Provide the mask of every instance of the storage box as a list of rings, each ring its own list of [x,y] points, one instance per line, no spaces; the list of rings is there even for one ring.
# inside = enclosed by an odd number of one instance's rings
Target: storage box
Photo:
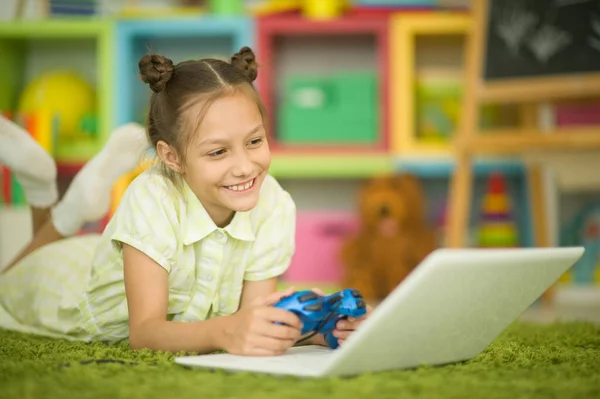
[[[283,278],[287,283],[322,283],[335,285],[340,282],[344,270],[339,256],[344,241],[357,230],[358,223],[353,212],[336,212],[327,210],[325,211],[302,211],[298,212],[296,227],[296,251],[291,264]]]
[[[287,79],[282,95],[278,123],[277,136],[281,142],[311,144],[363,144],[376,142],[378,137],[379,121],[379,100],[377,92],[377,80],[375,74],[370,72],[360,73],[353,73],[348,72],[324,77],[304,76],[295,76]]]
[[[425,141],[446,141],[453,135],[458,123],[459,118],[462,92],[460,76],[455,73],[451,73],[435,71],[433,72],[421,73],[417,76],[416,89],[416,99],[415,103],[416,113],[415,117],[417,133],[418,138]]]
[[[555,107],[556,126],[562,126],[589,125],[595,125],[600,124],[600,101],[589,101],[584,103],[579,103],[575,102],[559,104]]]

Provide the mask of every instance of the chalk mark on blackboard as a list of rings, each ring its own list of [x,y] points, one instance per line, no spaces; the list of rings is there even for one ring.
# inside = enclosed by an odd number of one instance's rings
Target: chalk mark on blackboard
[[[500,10],[499,14],[498,21],[495,27],[498,35],[503,41],[513,56],[518,55],[521,44],[523,40],[533,27],[537,24],[538,20],[537,16],[535,14],[528,12],[514,3],[510,3],[510,5]]]
[[[585,3],[591,1],[589,0],[556,0],[557,6],[558,7],[568,6],[577,4],[581,3]]]
[[[566,31],[545,23],[544,25],[531,36],[528,42],[528,46],[530,50],[536,57],[539,62],[546,63],[551,58],[569,45],[572,41],[572,36]]]
[[[588,44],[594,49],[600,51],[600,19],[598,16],[598,14],[594,14],[591,18],[591,24],[592,30],[595,35],[596,36],[593,35],[588,37]]]

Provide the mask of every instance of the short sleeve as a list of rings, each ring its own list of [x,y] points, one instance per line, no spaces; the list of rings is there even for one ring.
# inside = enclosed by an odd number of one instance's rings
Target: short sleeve
[[[113,232],[110,236],[111,240],[127,244],[146,254],[169,272],[175,263],[178,239],[177,227],[179,223],[174,198],[170,191],[168,186],[163,177],[149,174],[145,176],[141,175],[132,182],[123,196],[111,221]]]
[[[249,258],[245,272],[244,279],[248,281],[261,281],[282,275],[290,265],[295,248],[296,206],[290,194],[280,188],[272,211],[267,212],[264,220],[259,227],[256,236]]]

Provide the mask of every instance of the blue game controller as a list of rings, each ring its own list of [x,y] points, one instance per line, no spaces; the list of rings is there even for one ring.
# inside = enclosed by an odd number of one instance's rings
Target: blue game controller
[[[327,296],[321,296],[310,290],[297,292],[289,296],[283,298],[273,306],[290,311],[297,315],[303,324],[301,335],[312,333],[310,336],[319,333],[324,335],[325,341],[330,348],[334,349],[339,346],[337,338],[333,336],[333,331],[338,321],[350,317],[360,317],[366,314],[366,305],[360,292],[354,289],[346,289]]]

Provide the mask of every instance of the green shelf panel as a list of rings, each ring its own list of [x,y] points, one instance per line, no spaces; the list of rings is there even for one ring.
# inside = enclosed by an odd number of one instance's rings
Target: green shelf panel
[[[113,25],[112,21],[105,20],[85,19],[65,19],[63,20],[42,20],[12,21],[0,23],[0,37],[7,38],[69,38],[96,37],[111,29]]]
[[[386,155],[273,155],[271,164],[270,173],[274,176],[280,178],[287,178],[291,177],[300,178],[367,178],[377,174],[388,173],[393,170],[393,163],[390,157]]]

